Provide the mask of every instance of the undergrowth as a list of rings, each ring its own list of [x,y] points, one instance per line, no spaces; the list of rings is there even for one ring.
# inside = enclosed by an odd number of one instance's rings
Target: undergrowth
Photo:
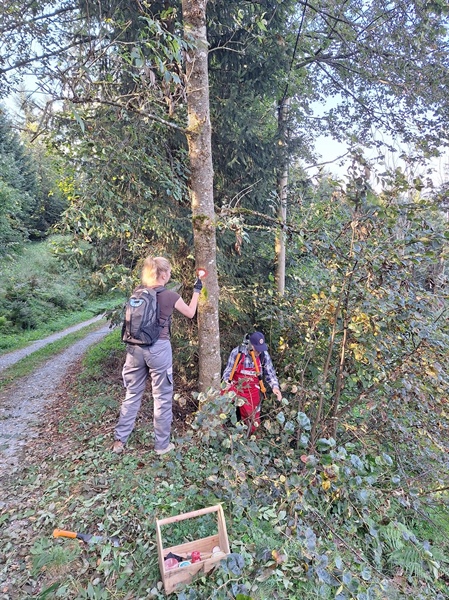
[[[19,349],[31,342],[93,317],[117,306],[123,299],[116,294],[106,294],[94,297],[84,283],[88,273],[76,266],[69,267],[57,259],[52,252],[52,239],[41,242],[28,244],[13,254],[2,257],[0,263],[0,353]]]
[[[401,600],[407,598],[433,600],[448,598],[449,568],[449,528],[446,517],[447,489],[427,491],[408,485],[405,447],[401,464],[382,447],[353,441],[340,444],[332,439],[321,439],[313,456],[294,444],[299,427],[304,445],[311,427],[306,414],[298,412],[293,422],[284,418],[292,399],[286,397],[280,407],[266,405],[263,426],[257,437],[247,439],[246,430],[234,418],[233,395],[212,393],[191,398],[193,410],[174,422],[175,451],[159,458],[153,451],[151,402],[148,393],[124,456],[111,454],[112,433],[123,391],[119,374],[123,355],[116,331],[89,352],[76,383],[71,389],[67,410],[57,421],[53,442],[55,451],[42,462],[26,469],[20,481],[9,481],[9,494],[20,493],[18,504],[6,504],[1,517],[5,535],[2,570],[8,598],[38,597],[43,598],[116,599],[165,598],[158,563],[155,523],[158,519],[221,503],[225,513],[231,553],[209,576],[200,576],[171,596],[180,600],[237,600],[382,599]],[[185,541],[209,534],[212,523],[206,521],[199,526],[185,522],[180,529],[167,531],[167,543]],[[89,546],[76,540],[51,538],[55,527],[105,536],[105,542]],[[31,532],[29,552],[20,557],[14,536],[19,522],[27,522]],[[119,548],[106,540],[114,536],[121,538]],[[60,444],[72,441],[62,452]]]

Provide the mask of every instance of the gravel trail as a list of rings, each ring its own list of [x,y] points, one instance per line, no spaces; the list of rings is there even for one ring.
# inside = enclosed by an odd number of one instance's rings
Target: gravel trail
[[[33,342],[27,347],[0,356],[0,372],[10,366],[48,344],[58,340],[91,324],[103,319],[103,315],[99,315],[89,320],[70,327],[62,331],[52,334],[44,339]]]
[[[19,467],[23,447],[30,439],[38,435],[36,427],[40,422],[44,421],[46,412],[51,409],[51,403],[55,400],[69,368],[76,363],[90,346],[98,342],[111,331],[108,324],[99,324],[99,328],[90,333],[63,352],[51,358],[35,372],[0,392],[0,477],[15,472]],[[50,336],[23,349],[0,357],[0,371],[25,357],[43,346],[85,326],[102,319],[100,316]]]

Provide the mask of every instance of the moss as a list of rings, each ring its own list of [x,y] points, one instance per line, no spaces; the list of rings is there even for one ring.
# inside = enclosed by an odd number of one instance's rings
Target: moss
[[[188,136],[189,135],[193,135],[198,134],[200,133],[202,128],[206,121],[206,119],[201,119],[195,114],[191,115],[190,116],[190,122],[188,127],[186,131]]]
[[[206,215],[197,215],[192,218],[192,222],[193,228],[194,230],[199,231],[205,230],[210,227],[212,222],[210,218]]]
[[[210,218],[206,215],[197,215],[192,218],[192,221],[195,225],[197,222],[201,222],[202,223],[209,219]]]

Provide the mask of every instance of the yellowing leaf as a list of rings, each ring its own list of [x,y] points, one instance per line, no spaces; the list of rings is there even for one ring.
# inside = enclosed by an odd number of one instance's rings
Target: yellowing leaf
[[[428,365],[425,370],[427,375],[432,376],[430,377],[435,377],[439,374],[438,373],[437,369],[431,365]]]
[[[272,557],[276,562],[278,565],[283,563],[286,559],[286,555],[280,553],[276,550],[273,550],[272,553]]]

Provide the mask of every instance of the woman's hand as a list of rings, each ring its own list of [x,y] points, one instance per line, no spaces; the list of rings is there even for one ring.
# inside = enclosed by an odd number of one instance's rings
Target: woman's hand
[[[272,389],[272,390],[278,401],[281,401],[282,397],[282,394],[279,388],[277,387],[276,387]]]

